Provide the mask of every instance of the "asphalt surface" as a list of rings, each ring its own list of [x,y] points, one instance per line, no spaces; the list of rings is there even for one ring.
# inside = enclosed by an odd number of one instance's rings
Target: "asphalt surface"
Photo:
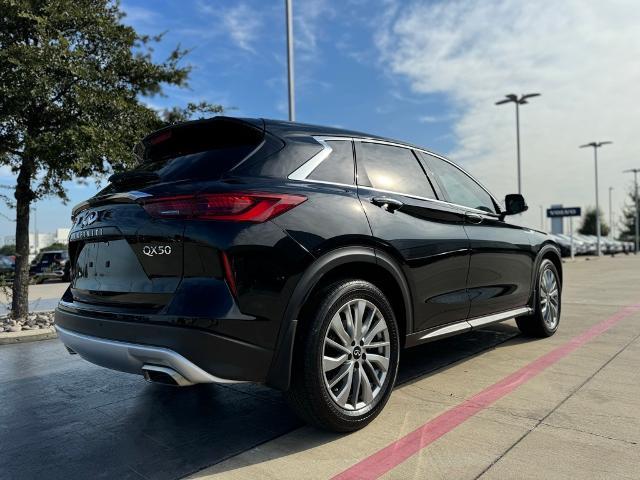
[[[92,365],[78,357],[69,355],[58,340],[0,346],[0,479],[63,478],[134,478],[173,479],[183,477],[287,433],[301,426],[299,420],[292,415],[279,392],[257,385],[201,385],[185,388],[174,388],[148,384],[138,376],[115,372]],[[513,327],[499,326],[404,352],[399,382],[406,382],[504,342],[518,333]]]

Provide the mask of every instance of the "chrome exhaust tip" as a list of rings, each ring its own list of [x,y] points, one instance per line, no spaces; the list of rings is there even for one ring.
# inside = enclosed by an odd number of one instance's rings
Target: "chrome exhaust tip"
[[[173,369],[169,367],[145,364],[142,368],[143,375],[146,381],[153,383],[180,387],[193,385],[194,383],[187,379],[182,375]]]

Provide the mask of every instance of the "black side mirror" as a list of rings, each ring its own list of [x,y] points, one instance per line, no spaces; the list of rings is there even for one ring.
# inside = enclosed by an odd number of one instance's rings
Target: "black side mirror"
[[[521,194],[508,194],[505,198],[505,205],[506,209],[504,213],[507,215],[512,215],[524,212],[529,209],[524,198]]]

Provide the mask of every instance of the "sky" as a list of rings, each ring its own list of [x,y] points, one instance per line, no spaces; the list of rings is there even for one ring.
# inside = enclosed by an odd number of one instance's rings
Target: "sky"
[[[499,198],[517,190],[514,104],[495,106],[495,102],[508,93],[542,93],[521,108],[522,180],[529,211],[511,221],[541,228],[540,209],[555,204],[586,207],[595,205],[593,150],[577,147],[592,141],[610,140],[614,143],[599,150],[600,205],[608,220],[608,190],[612,185],[614,217],[619,217],[633,179],[622,170],[640,166],[640,109],[634,105],[640,94],[640,10],[636,0],[589,1],[405,0],[293,0],[295,45],[296,113],[298,121],[350,128],[414,143],[451,158],[472,173]],[[165,88],[164,95],[143,100],[157,109],[204,100],[226,106],[229,115],[287,119],[287,107],[284,0],[125,0],[121,5],[127,16],[123,21],[145,34],[167,33],[152,55],[160,61],[178,44],[192,50],[184,62],[193,68],[189,88]],[[69,204],[52,197],[36,203],[38,230],[45,233],[68,225],[72,206],[97,192],[96,182],[68,182]],[[13,235],[15,212],[0,207],[0,236]],[[15,178],[0,170],[0,185],[15,185]]]

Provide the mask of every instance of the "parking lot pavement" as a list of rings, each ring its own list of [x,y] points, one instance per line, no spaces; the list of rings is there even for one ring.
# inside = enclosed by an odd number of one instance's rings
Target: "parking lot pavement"
[[[182,389],[148,384],[139,377],[100,368],[68,354],[57,339],[19,345],[0,346],[0,479],[65,478],[138,478],[169,479],[180,478],[295,430],[302,425],[288,409],[279,393],[260,386],[248,385],[202,385]],[[428,350],[423,347],[412,350],[404,358],[399,380],[406,382],[493,347],[516,335],[513,328],[501,326],[433,344]]]
[[[334,435],[303,427],[195,474],[191,478],[206,479],[260,479],[338,478],[342,479],[395,478],[409,479],[466,478],[501,479],[506,478],[637,478],[640,470],[640,257],[619,257],[565,264],[565,284],[562,319],[558,333],[550,339],[532,340],[515,336],[495,347],[414,379],[397,388],[380,417],[363,430],[349,435]],[[438,342],[421,351],[426,355],[438,347]],[[516,330],[510,322],[497,328]]]
[[[69,282],[63,282],[53,281],[42,284],[29,286],[29,305],[30,311],[46,311],[53,310],[69,285]],[[0,315],[7,313],[7,308],[8,298],[0,291]]]
[[[205,385],[181,389],[145,384],[140,377],[106,370],[68,354],[57,340],[0,347],[0,478],[180,478],[190,474],[195,478],[328,478],[345,472],[358,475],[344,478],[375,478],[374,471],[384,478],[636,478],[640,465],[640,313],[623,308],[640,302],[640,258],[626,257],[577,262],[565,265],[565,286],[562,321],[558,335],[542,341],[521,338],[512,322],[421,346],[403,353],[398,386],[380,417],[364,430],[348,435],[331,434],[305,427],[289,412],[280,394],[260,386],[246,385],[225,386]],[[540,361],[560,351],[565,353],[528,378]],[[576,342],[578,337],[597,324],[588,341]],[[490,397],[477,395],[480,391],[495,396],[490,404],[480,405]],[[385,447],[394,455],[380,456]],[[408,451],[405,459],[396,452]]]

